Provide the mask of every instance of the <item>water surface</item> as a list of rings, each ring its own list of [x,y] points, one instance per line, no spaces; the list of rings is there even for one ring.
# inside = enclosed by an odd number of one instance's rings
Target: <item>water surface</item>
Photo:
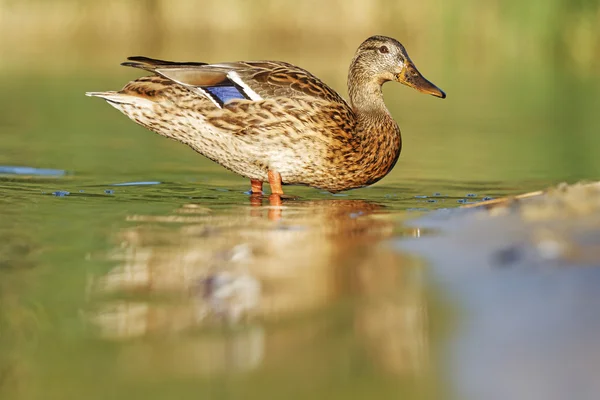
[[[594,178],[600,171],[600,160],[589,149],[598,147],[599,120],[592,99],[600,84],[563,75],[557,79],[522,79],[510,87],[480,78],[438,82],[450,95],[443,101],[411,92],[405,87],[386,88],[386,99],[404,134],[403,153],[393,173],[372,187],[334,195],[311,188],[288,187],[287,192],[298,197],[276,208],[246,195],[249,183],[213,164],[183,146],[145,131],[104,103],[83,97],[83,91],[119,88],[124,77],[25,77],[2,82],[1,104],[0,205],[0,392],[5,399],[92,398],[347,398],[465,398],[461,383],[477,363],[453,362],[452,354],[477,354],[471,328],[488,326],[478,318],[511,297],[509,283],[491,303],[481,303],[478,296],[457,298],[457,279],[439,279],[439,261],[428,262],[393,242],[439,236],[437,230],[404,223],[429,211],[541,188],[562,181]],[[468,246],[446,252],[446,260],[463,260],[457,255],[470,251]],[[540,292],[538,299],[526,298],[548,313],[543,297],[553,293]],[[496,278],[474,282],[485,294]],[[530,326],[525,319],[512,325],[515,335]],[[522,284],[534,287],[539,282],[512,277]],[[524,347],[532,343],[532,336],[525,336]],[[476,304],[490,304],[472,313]],[[490,379],[496,371],[489,369],[485,378]]]

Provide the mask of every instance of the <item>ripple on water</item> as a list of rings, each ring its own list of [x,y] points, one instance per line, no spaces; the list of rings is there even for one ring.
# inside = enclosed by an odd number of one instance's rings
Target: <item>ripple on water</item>
[[[117,183],[110,185],[113,186],[137,186],[156,185],[161,184],[161,182],[159,181],[138,181],[134,182],[129,182]]]
[[[62,176],[66,174],[66,170],[40,168],[19,166],[0,166],[0,174],[28,175],[45,176]]]

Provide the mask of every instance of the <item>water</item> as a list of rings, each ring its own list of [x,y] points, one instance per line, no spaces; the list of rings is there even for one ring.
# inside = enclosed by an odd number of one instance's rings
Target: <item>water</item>
[[[372,187],[333,195],[306,187],[286,187],[296,197],[277,208],[247,195],[248,182],[207,161],[185,147],[145,131],[102,102],[84,98],[83,92],[121,87],[124,77],[58,76],[26,76],[3,81],[0,102],[1,166],[39,168],[35,170],[0,168],[0,394],[7,399],[94,398],[331,398],[490,398],[496,369],[477,369],[495,354],[477,352],[477,346],[507,346],[505,342],[484,340],[500,329],[484,317],[510,315],[511,295],[517,293],[543,318],[557,307],[539,269],[504,276],[491,272],[476,280],[477,261],[471,262],[474,276],[443,270],[444,261],[429,257],[429,262],[396,243],[438,237],[438,228],[404,223],[429,211],[542,188],[555,183],[598,177],[600,159],[589,149],[598,148],[600,117],[594,113],[599,82],[564,76],[521,76],[511,84],[455,74],[452,80],[430,78],[448,92],[448,99],[443,101],[415,93],[398,85],[385,88],[386,100],[403,131],[403,153],[393,173]],[[598,274],[576,268],[564,282],[554,274],[550,284],[569,291],[573,305],[581,304],[578,288],[597,303],[597,297],[584,282]],[[522,349],[534,344],[543,330],[531,331],[533,319],[519,319],[508,324]],[[568,336],[551,336],[561,344],[596,327],[572,322],[596,317],[571,305]],[[444,260],[461,263],[470,246],[445,249]],[[523,387],[548,386],[550,373],[542,372]],[[558,358],[551,344],[538,344],[550,363]],[[481,387],[464,392],[473,371]],[[558,389],[572,393],[571,380]]]

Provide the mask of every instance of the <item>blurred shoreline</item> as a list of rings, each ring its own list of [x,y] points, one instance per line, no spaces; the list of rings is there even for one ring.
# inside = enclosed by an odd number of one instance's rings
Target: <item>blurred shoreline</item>
[[[108,0],[101,2],[74,0],[36,0],[22,1],[0,0],[0,66],[0,70],[26,70],[71,71],[84,68],[109,69],[127,55],[144,54],[172,59],[217,61],[243,59],[283,59],[327,72],[339,70],[339,60],[349,59],[360,42],[372,34],[384,34],[398,38],[416,61],[434,63],[439,70],[450,63],[468,71],[499,70],[516,63],[532,68],[550,64],[585,75],[595,73],[600,65],[600,2],[592,0],[574,2],[567,0],[533,0],[525,4],[515,0],[481,2],[474,0],[451,1],[425,0],[419,2],[383,0],[282,1],[262,0],[247,2],[236,0]]]

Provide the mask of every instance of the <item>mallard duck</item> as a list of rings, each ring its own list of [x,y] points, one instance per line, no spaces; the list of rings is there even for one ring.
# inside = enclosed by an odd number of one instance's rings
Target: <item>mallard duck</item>
[[[251,180],[251,193],[262,193],[263,181],[270,184],[272,194],[283,194],[282,185],[306,185],[334,192],[367,186],[378,181],[394,167],[401,150],[401,137],[399,128],[384,104],[382,86],[385,82],[396,81],[436,97],[445,98],[445,93],[421,75],[409,57],[403,45],[393,38],[373,35],[359,46],[350,65],[348,76],[349,102],[311,73],[292,64],[278,61],[248,61],[211,64],[196,62],[172,62],[138,56],[130,57],[122,65],[146,70],[154,74],[131,81],[121,91],[87,92],[88,96],[100,97],[139,124],[161,135],[181,142],[228,169]]]

